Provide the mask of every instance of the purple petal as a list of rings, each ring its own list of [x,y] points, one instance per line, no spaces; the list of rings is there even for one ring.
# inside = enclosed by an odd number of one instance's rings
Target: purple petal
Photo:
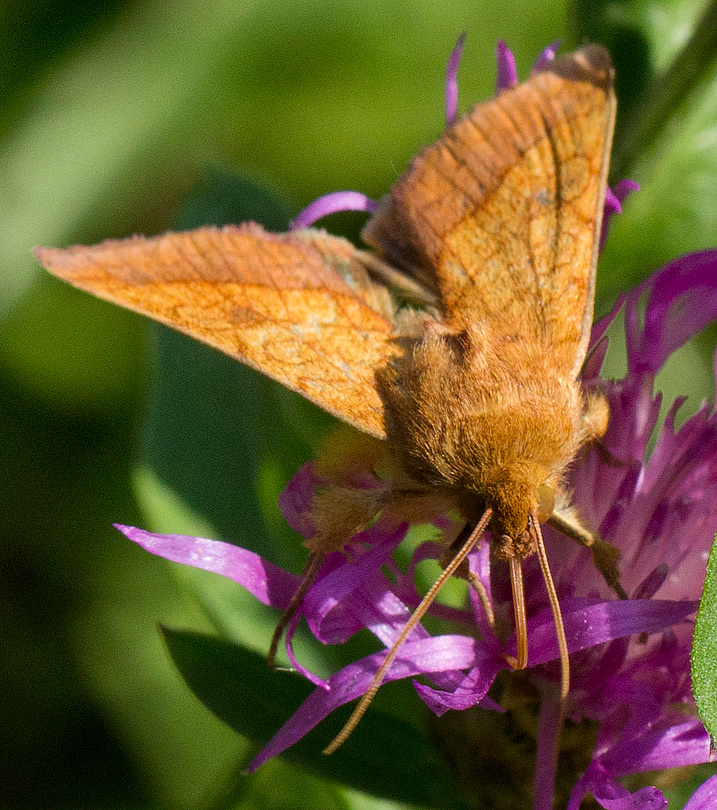
[[[377,574],[361,588],[355,591],[349,600],[345,600],[328,616],[331,617],[344,603],[348,612],[357,619],[360,626],[365,627],[377,637],[388,648],[392,646],[402,632],[411,612],[392,589],[392,583],[382,574]],[[435,684],[442,689],[453,692],[464,683],[463,675],[457,676],[453,673],[440,673],[434,672],[431,677]],[[411,633],[410,640],[415,641],[430,638],[429,634],[422,625],[418,624]],[[483,646],[484,653],[499,656],[501,651],[495,644],[491,647]],[[499,663],[502,667],[505,662],[501,658]]]
[[[656,695],[654,689],[647,683],[643,683],[631,676],[619,675],[605,679],[597,689],[589,681],[589,671],[585,671],[581,680],[587,697],[581,701],[580,710],[582,716],[602,721],[595,748],[599,750],[608,750],[616,740],[627,739],[638,736],[651,724],[659,718],[662,708],[662,695]]]
[[[642,600],[613,600],[585,606],[586,599],[563,600],[561,606],[568,647],[571,653],[626,636],[635,634],[659,632],[675,624],[696,611],[699,602],[693,601]],[[528,621],[529,655],[529,667],[557,658],[559,653],[550,609]],[[515,655],[515,641],[513,638],[507,646],[510,653]]]
[[[673,261],[649,278],[628,296],[626,307],[626,331],[629,369],[631,374],[656,373],[675,350],[717,318],[717,251],[709,250],[684,256]],[[645,311],[644,326],[640,326],[639,311],[640,303],[646,296],[647,302]]]
[[[717,775],[712,777],[702,784],[692,796],[682,810],[713,810],[717,805]]]
[[[581,370],[581,379],[584,384],[588,385],[599,379],[600,373],[608,350],[609,342],[607,338],[603,338],[593,346],[591,346],[589,350]]]
[[[542,50],[535,61],[532,70],[534,72],[539,72],[549,65],[554,60],[563,40],[557,38]]]
[[[601,765],[617,778],[635,773],[710,762],[710,739],[700,720],[695,718],[691,718],[685,722],[672,725],[663,729],[649,730],[639,737],[625,740],[600,757]]]
[[[667,807],[667,800],[659,789],[655,787],[645,787],[634,793],[618,798],[603,798],[599,796],[595,796],[598,803],[606,810],[662,810]]]
[[[252,772],[267,760],[279,754],[303,737],[324,718],[338,707],[364,694],[385,657],[386,653],[382,651],[350,664],[329,679],[329,691],[319,688],[313,692],[252,762],[247,771]],[[480,641],[463,636],[447,635],[406,643],[401,650],[399,657],[387,673],[386,682],[427,673],[466,669],[474,665],[481,655]]]
[[[393,592],[408,606],[416,608],[422,599],[415,586],[415,578],[417,565],[426,559],[438,560],[441,553],[441,548],[436,542],[428,541],[417,546],[412,555],[411,560],[405,572],[401,571],[395,567],[391,570],[394,581],[392,588]],[[474,617],[472,611],[438,604],[434,601],[430,607],[428,613],[445,621],[460,625],[473,626]],[[445,528],[451,527],[453,522],[448,520]]]
[[[607,773],[597,762],[593,761],[584,775],[576,784],[572,791],[566,810],[578,810],[583,798],[588,794],[592,794],[598,803],[606,810],[662,810],[667,807],[667,802],[662,793],[657,788],[651,787],[643,788],[632,794]]]
[[[387,561],[386,567],[390,572],[392,579],[391,590],[408,608],[415,609],[422,599],[415,586],[415,578],[417,565],[426,559],[437,560],[441,552],[441,548],[436,542],[428,541],[417,546],[413,552],[408,566],[404,572],[397,567],[394,560]],[[472,612],[467,609],[450,607],[434,602],[430,607],[428,613],[448,622],[452,622],[460,625],[473,626]],[[447,521],[447,528],[453,525],[453,521]]]
[[[352,595],[347,607],[360,623],[376,636],[387,648],[391,647],[399,636],[411,614],[411,610],[394,593],[389,580],[380,573]],[[428,638],[429,634],[419,622],[413,630],[409,638],[414,641]]]
[[[613,216],[622,212],[622,204],[631,192],[639,190],[640,186],[637,182],[627,179],[623,179],[612,189],[607,186],[606,193],[599,246],[599,250],[602,251],[609,231],[609,227]]]
[[[476,575],[483,586],[489,603],[493,605],[492,585],[490,575],[490,543],[484,542],[469,557],[469,566],[472,573]],[[490,639],[494,632],[490,625],[482,603],[475,589],[471,587],[469,593],[474,620],[483,639]]]
[[[651,599],[657,592],[664,583],[669,573],[669,565],[660,562],[640,584],[633,595],[633,599]]]
[[[457,114],[458,96],[458,90],[457,73],[461,58],[467,32],[463,32],[459,37],[449,58],[446,70],[445,99],[445,113],[447,126],[451,126],[455,122]]]
[[[318,220],[330,214],[346,211],[376,212],[379,203],[359,192],[346,190],[334,192],[319,197],[302,210],[292,222],[290,229],[295,230],[309,226]]]
[[[327,638],[323,624],[325,618],[339,603],[357,590],[379,571],[405,536],[407,528],[407,523],[386,531],[379,520],[377,524],[354,537],[352,543],[370,543],[370,548],[356,564],[347,561],[325,576],[314,585],[304,599],[303,609],[310,627],[315,636],[325,643],[343,643],[347,638],[342,636]]]
[[[496,49],[497,64],[496,95],[503,91],[512,87],[518,84],[518,77],[516,67],[515,58],[512,52],[503,39],[499,39]]]
[[[414,687],[421,698],[436,715],[440,716],[448,710],[465,710],[475,705],[484,699],[498,672],[502,669],[507,668],[507,662],[500,655],[500,650],[497,645],[483,645],[480,649],[479,654],[482,660],[478,665],[472,667],[468,675],[461,679],[456,687],[451,691],[441,690],[415,682]]]
[[[678,410],[685,401],[685,397],[678,397],[670,408],[664,419],[663,427],[644,471],[640,489],[644,492],[654,491],[659,495],[676,496],[679,492],[679,486],[685,483],[693,492],[696,482],[690,472],[701,467],[703,463],[711,464],[714,454],[715,429],[710,414],[712,408],[706,404],[683,424],[679,430],[675,430],[675,420]],[[667,475],[671,479],[668,487],[661,487],[660,482],[665,480]],[[696,450],[701,451],[695,455]]]
[[[621,179],[612,189],[612,193],[619,203],[622,204],[632,192],[641,190],[638,182],[628,179]]]
[[[601,367],[607,351],[607,344],[603,339],[607,331],[625,302],[625,296],[621,294],[608,314],[593,323],[592,329],[590,333],[590,342],[588,345],[588,355],[581,374],[583,380],[592,380],[599,376]],[[597,360],[593,360],[592,355],[599,351],[603,352]],[[605,344],[604,347],[598,350],[598,344]]]
[[[314,464],[310,462],[301,467],[291,479],[278,498],[278,505],[281,512],[288,525],[295,531],[306,539],[311,539],[316,533],[312,512],[315,489],[319,486],[327,484],[326,480],[315,474]]]
[[[292,618],[286,630],[285,637],[285,648],[291,667],[297,672],[307,679],[311,683],[324,689],[329,689],[328,682],[305,667],[297,658],[294,652],[293,645],[293,641],[294,635],[302,615],[299,611]]]
[[[376,636],[387,648],[391,647],[403,630],[411,612],[406,605],[398,597],[392,587],[392,583],[380,572],[344,601],[327,617],[327,622],[343,605],[349,614],[356,619],[359,626],[366,628]],[[431,678],[437,686],[452,693],[463,684],[463,676],[456,676],[452,673],[434,673]],[[422,625],[418,624],[411,633],[410,640],[415,641],[429,638],[429,634]],[[484,653],[499,656],[500,650],[495,644],[491,649],[484,644]],[[503,665],[502,658],[499,663]]]
[[[239,583],[262,603],[284,610],[288,607],[292,596],[301,582],[301,578],[288,573],[252,552],[228,543],[189,536],[153,534],[137,528],[115,524],[116,528],[131,540],[151,553],[169,560],[222,575]]]

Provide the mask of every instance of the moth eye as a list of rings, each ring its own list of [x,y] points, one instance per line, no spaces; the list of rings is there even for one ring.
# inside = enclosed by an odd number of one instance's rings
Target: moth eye
[[[555,492],[553,488],[543,483],[538,490],[538,496],[537,513],[539,522],[542,523],[548,520],[554,511],[555,503]]]

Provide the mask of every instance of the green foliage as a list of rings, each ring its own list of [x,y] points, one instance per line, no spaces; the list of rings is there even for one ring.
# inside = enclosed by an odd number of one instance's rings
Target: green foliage
[[[345,713],[330,717],[318,731],[312,732],[287,751],[285,758],[318,775],[388,799],[436,808],[461,808],[457,788],[440,754],[414,726],[377,710],[369,713],[346,744],[334,755],[326,757],[321,754],[322,747],[340,730]],[[164,628],[164,637],[174,661],[188,684],[203,703],[230,726],[262,747],[312,690],[311,685],[293,674],[268,671],[265,658],[236,645],[198,634]]]
[[[708,562],[706,578],[695,627],[692,655],[692,678],[693,692],[700,716],[713,741],[717,741],[717,540],[712,548]]]

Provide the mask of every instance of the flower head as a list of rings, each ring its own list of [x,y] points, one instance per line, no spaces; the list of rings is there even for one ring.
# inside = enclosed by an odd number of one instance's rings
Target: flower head
[[[601,390],[610,404],[608,432],[573,464],[570,476],[571,501],[587,524],[621,553],[620,584],[626,598],[618,599],[595,566],[592,553],[547,526],[544,536],[560,601],[570,659],[572,686],[566,708],[570,753],[565,755],[556,783],[570,810],[576,810],[587,793],[607,810],[649,809],[666,806],[660,790],[649,786],[630,794],[618,781],[626,775],[707,761],[711,755],[708,736],[695,713],[688,678],[693,615],[700,595],[707,553],[717,528],[717,415],[706,405],[677,428],[678,399],[659,427],[660,396],[653,393],[655,376],[672,352],[717,317],[717,250],[678,258],[652,276],[624,299],[628,365],[624,379],[608,382],[599,377],[607,345],[606,331],[617,310],[595,325],[581,382],[586,390]],[[338,511],[344,523],[355,522],[359,529],[341,548],[324,549],[297,608],[288,621],[285,650],[293,666],[315,684],[315,690],[253,761],[250,771],[285,750],[339,706],[365,694],[384,658],[383,650],[351,663],[325,681],[305,668],[295,657],[291,643],[298,621],[303,619],[320,642],[339,645],[364,628],[390,649],[421,599],[415,587],[416,568],[423,560],[442,558],[442,547],[432,542],[418,543],[404,569],[393,558],[411,523],[429,519],[449,538],[454,530],[451,518],[424,504],[413,504],[406,514],[386,507],[376,522],[363,522],[334,500],[327,510],[322,492],[354,492],[373,504],[380,502],[388,474],[376,457],[364,467],[355,463],[358,453],[329,470],[310,463],[298,472],[279,500],[284,516],[315,554],[325,521]],[[483,757],[489,740],[500,754],[499,736],[512,722],[532,744],[538,762],[532,792],[534,810],[553,807],[555,729],[560,724],[558,646],[551,612],[535,556],[524,563],[529,649],[528,670],[513,673],[507,660],[516,654],[508,566],[492,557],[490,544],[485,542],[469,554],[466,576],[473,584],[468,605],[460,610],[434,602],[428,612],[452,626],[454,631],[432,636],[420,623],[412,628],[385,680],[424,676],[415,691],[437,718],[451,710],[471,711],[472,734]],[[153,554],[231,577],[265,603],[286,611],[301,581],[251,552],[222,542],[117,527]],[[375,210],[375,203],[351,191],[318,200],[298,217],[301,226],[340,208]],[[446,82],[446,113],[449,123],[455,116],[461,39],[450,59]],[[498,92],[516,82],[515,62],[505,43],[498,44]],[[605,224],[635,186],[624,181],[607,196]],[[706,807],[715,787],[708,782],[691,800],[691,810]],[[555,43],[543,51],[534,69],[539,70],[555,55]],[[436,738],[449,749],[448,735],[437,725]],[[457,757],[470,760],[474,750],[466,744]]]

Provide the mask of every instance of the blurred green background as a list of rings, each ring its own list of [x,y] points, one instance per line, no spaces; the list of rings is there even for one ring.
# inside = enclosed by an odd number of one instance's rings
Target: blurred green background
[[[717,244],[717,99],[714,4],[696,0],[561,3],[554,0],[255,0],[108,0],[94,5],[46,0],[6,0],[0,7],[0,622],[2,637],[0,752],[0,808],[373,808],[398,806],[322,780],[284,762],[271,763],[250,779],[237,778],[251,747],[201,706],[176,673],[157,630],[158,623],[223,633],[265,653],[275,615],[260,609],[228,581],[171,566],[140,551],[110,527],[113,521],[235,540],[298,572],[304,553],[276,512],[276,496],[298,465],[309,458],[331,420],[243,368],[43,275],[29,252],[37,244],[59,246],[265,214],[277,230],[315,196],[343,187],[383,195],[417,149],[442,132],[444,64],[461,30],[469,32],[459,77],[461,110],[494,90],[494,43],[502,36],[514,50],[522,77],[543,45],[560,37],[565,51],[593,39],[610,46],[618,69],[619,116],[613,181],[627,174],[644,186],[616,222],[599,270],[598,313],[606,311],[617,295],[677,254]],[[668,392],[713,397],[712,342],[707,335],[674,358],[660,382]],[[326,223],[333,231],[356,237],[363,218],[348,213]],[[320,670],[336,663],[328,653],[303,644],[300,653]],[[261,183],[268,197],[236,177]]]

